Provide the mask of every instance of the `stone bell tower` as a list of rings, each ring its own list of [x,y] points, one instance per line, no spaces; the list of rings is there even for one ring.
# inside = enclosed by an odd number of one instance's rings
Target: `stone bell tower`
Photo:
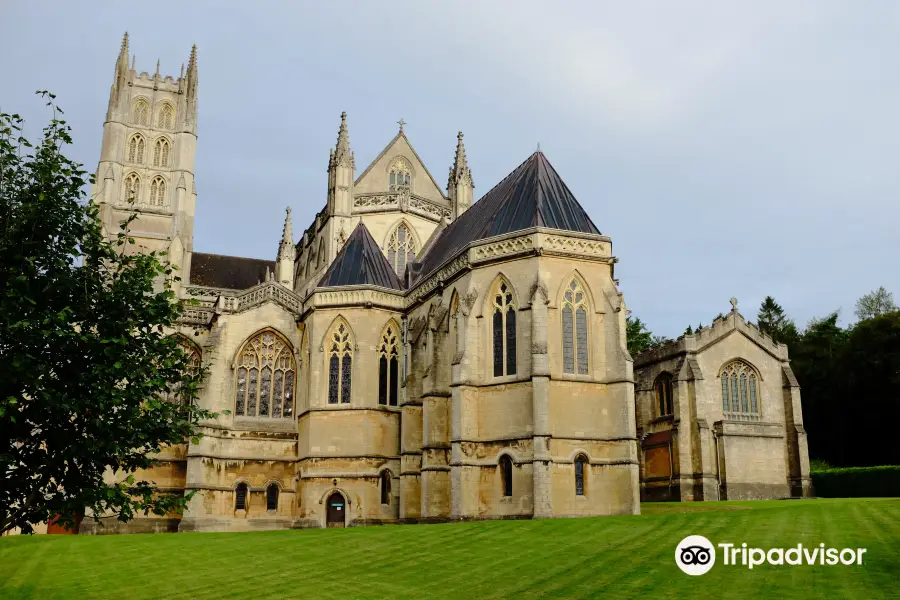
[[[99,206],[105,232],[112,237],[118,233],[122,222],[134,215],[138,218],[130,224],[130,235],[135,241],[134,251],[166,251],[168,260],[178,267],[182,278],[187,278],[192,248],[196,193],[194,182],[194,168],[197,134],[198,69],[196,45],[192,49],[186,70],[183,64],[179,78],[161,74],[159,60],[154,75],[135,71],[135,57],[129,57],[129,39],[126,31],[116,62],[106,117],[100,158],[91,197]]]

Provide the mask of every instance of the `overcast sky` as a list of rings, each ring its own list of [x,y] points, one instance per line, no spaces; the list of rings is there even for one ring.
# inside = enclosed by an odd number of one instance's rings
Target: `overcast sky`
[[[900,3],[811,1],[550,3],[545,1],[361,2],[56,2],[0,0],[0,109],[25,115],[32,138],[49,117],[33,90],[54,90],[74,130],[73,156],[95,171],[114,65],[123,32],[128,29],[138,71],[153,72],[158,58],[164,73],[176,77],[194,42],[198,45],[200,86],[195,251],[275,259],[285,206],[292,206],[297,235],[325,203],[328,150],[334,145],[341,111],[346,110],[358,175],[396,133],[398,119],[432,175],[444,186],[459,129],[463,131],[478,198],[524,160],[538,144],[601,230],[613,240],[617,275],[628,306],[655,333],[674,336],[729,309],[728,298],[737,296],[742,313],[754,320],[761,298],[772,294],[800,325],[839,308],[846,324],[860,295],[882,285],[900,297],[900,64]]]

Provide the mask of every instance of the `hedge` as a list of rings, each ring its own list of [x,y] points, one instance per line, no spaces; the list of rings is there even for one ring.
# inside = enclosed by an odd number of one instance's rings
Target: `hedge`
[[[835,468],[810,472],[815,495],[819,497],[900,497],[900,466],[877,466],[868,467]]]

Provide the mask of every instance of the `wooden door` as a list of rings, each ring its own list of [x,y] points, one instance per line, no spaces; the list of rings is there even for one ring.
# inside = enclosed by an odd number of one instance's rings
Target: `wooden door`
[[[341,493],[335,492],[327,499],[327,528],[337,527],[341,528],[345,527],[345,522],[346,518],[345,514],[346,510],[345,501]]]

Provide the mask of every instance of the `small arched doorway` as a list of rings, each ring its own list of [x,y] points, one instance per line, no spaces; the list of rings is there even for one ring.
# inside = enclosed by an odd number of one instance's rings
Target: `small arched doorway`
[[[327,498],[327,513],[326,526],[329,528],[336,527],[341,528],[345,527],[346,515],[346,506],[344,498],[339,492],[334,492]]]

